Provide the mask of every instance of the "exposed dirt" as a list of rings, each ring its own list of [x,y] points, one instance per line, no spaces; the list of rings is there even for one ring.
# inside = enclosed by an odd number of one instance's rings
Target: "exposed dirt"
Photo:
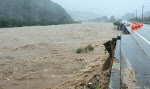
[[[99,78],[103,78],[103,80],[108,79],[107,75],[110,71],[103,71],[103,66],[105,62],[109,55],[108,53],[105,53],[105,48],[102,44],[106,42],[117,36],[117,31],[112,29],[114,28],[113,23],[83,23],[81,24],[60,25],[50,26],[40,26],[12,28],[1,28],[0,31],[0,89],[75,89],[76,85],[84,83],[91,80],[94,81]],[[90,44],[95,47],[94,50],[90,52],[77,54],[76,51],[78,48],[86,46]]]
[[[106,49],[109,53],[109,56],[107,58],[104,63],[101,71],[99,69],[94,69],[97,70],[99,70],[99,71],[96,72],[98,73],[94,75],[89,81],[85,81],[82,83],[75,86],[75,89],[98,89],[96,88],[101,89],[108,89],[109,81],[111,73],[112,66],[113,62],[113,60],[116,61],[116,58],[115,60],[114,55],[115,51],[116,43],[112,41],[107,41],[109,42],[104,43],[104,45]],[[98,66],[97,68],[99,68]]]

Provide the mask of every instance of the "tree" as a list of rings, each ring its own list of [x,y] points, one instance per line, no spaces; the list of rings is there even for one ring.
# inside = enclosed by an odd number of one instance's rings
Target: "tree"
[[[113,15],[112,17],[111,15],[110,22],[115,22],[116,20]]]

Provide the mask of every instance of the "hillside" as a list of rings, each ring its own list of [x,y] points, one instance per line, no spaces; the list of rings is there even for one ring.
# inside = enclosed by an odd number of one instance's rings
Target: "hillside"
[[[109,20],[107,16],[103,16],[103,17],[96,18],[90,21],[95,22],[108,22]]]
[[[65,23],[73,22],[73,19],[69,16],[70,15],[66,13],[65,9],[64,9],[59,5],[55,3],[50,0],[0,0],[0,17],[5,18],[3,17],[7,18],[11,18],[25,20],[34,20],[38,21],[43,20],[54,22],[58,22],[62,21],[60,22]]]
[[[93,13],[88,12],[74,11],[67,11],[71,16],[74,20],[79,21],[87,21],[93,19],[98,18],[100,15]]]
[[[132,13],[127,13],[123,16],[122,17],[121,19],[124,20],[128,20],[132,18],[134,18],[134,14]]]
[[[150,10],[149,12],[145,12],[144,15],[144,17],[146,17],[150,16]]]

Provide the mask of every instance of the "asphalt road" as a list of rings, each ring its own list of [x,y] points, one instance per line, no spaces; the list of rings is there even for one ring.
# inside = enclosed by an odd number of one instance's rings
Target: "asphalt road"
[[[135,71],[136,75],[135,76],[136,80],[136,84],[135,88],[138,89],[150,89],[150,25],[148,25],[144,24],[144,26],[138,29],[134,30],[131,29],[131,26],[126,26],[126,27],[130,33],[130,35],[123,35],[121,39],[122,39],[121,46],[121,52],[122,56],[121,59],[122,61],[121,60],[122,68],[126,65],[125,59],[126,60],[127,58],[132,67]]]
[[[131,27],[127,27],[128,30],[131,34],[135,40],[139,45],[145,53],[149,58],[150,60],[150,25],[148,25],[144,24],[144,26],[138,29],[134,30],[131,29]]]
[[[131,69],[135,70],[136,86],[135,85],[134,89],[150,89],[150,59],[145,54],[140,47],[136,42],[132,36],[130,35],[122,35],[121,48],[121,70],[123,70],[129,67],[126,66],[130,65],[126,62],[129,61],[130,64],[132,68]],[[128,76],[129,78],[130,81],[130,76]],[[133,77],[132,75],[131,79]]]

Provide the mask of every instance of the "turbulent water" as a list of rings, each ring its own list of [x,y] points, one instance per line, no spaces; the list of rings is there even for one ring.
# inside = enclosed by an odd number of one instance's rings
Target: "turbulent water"
[[[113,23],[83,23],[81,24],[58,25],[48,26],[37,26],[29,27],[7,28],[1,28],[0,31],[0,89],[53,89],[58,88],[63,89],[67,89],[69,88],[74,89],[75,85],[81,82],[89,80],[92,76],[101,72],[102,66],[108,55],[108,53],[105,54],[104,49],[103,43],[109,40],[113,37],[117,37],[117,31],[112,29],[114,28]],[[78,49],[86,46],[90,44],[94,46],[95,50],[90,52],[78,54],[76,52],[77,48]]]

